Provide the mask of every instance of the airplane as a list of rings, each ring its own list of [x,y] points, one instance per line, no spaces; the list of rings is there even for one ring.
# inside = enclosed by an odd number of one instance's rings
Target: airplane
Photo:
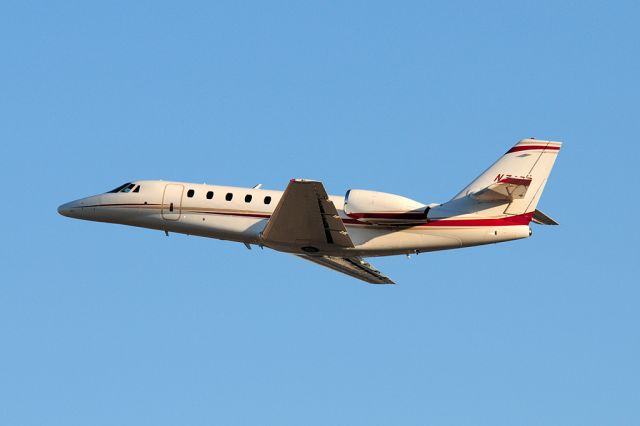
[[[183,234],[240,242],[250,249],[252,245],[288,253],[372,284],[395,284],[392,280],[363,259],[367,257],[415,254],[523,239],[532,236],[531,222],[544,225],[558,225],[556,221],[536,208],[561,146],[561,142],[532,139],[522,139],[485,171],[447,202],[427,204],[395,194],[358,189],[349,189],[345,196],[328,195],[321,181],[301,179],[292,179],[284,191],[262,189],[260,185],[249,188],[154,180],[141,180],[128,182],[108,192],[84,198],[61,205],[57,210],[61,215],[78,219],[127,225]]]

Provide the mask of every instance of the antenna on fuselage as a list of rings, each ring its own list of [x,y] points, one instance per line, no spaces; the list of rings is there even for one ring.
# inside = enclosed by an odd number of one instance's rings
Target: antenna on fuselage
[[[257,184],[252,188],[255,189],[259,189],[263,186],[262,185],[261,183]]]

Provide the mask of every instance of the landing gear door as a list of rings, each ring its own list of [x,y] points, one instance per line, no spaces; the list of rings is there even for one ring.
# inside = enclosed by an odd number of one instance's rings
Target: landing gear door
[[[182,196],[184,188],[183,185],[173,184],[167,184],[164,189],[162,207],[162,217],[166,220],[179,220],[181,215],[181,208]]]

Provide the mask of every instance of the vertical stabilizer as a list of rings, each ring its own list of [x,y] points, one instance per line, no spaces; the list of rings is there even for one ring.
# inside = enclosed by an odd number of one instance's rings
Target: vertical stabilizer
[[[449,216],[453,214],[479,214],[489,217],[493,217],[532,214],[535,210],[561,146],[560,142],[538,140],[534,139],[523,139],[510,149],[490,167],[461,191],[449,202],[444,204],[433,213],[436,218],[439,212],[442,216]]]

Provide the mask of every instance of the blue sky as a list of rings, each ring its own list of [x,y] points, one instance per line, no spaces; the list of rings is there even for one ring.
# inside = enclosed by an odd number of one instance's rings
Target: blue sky
[[[271,425],[427,425],[591,425],[640,423],[640,353],[637,227],[632,219],[638,209],[637,184],[640,53],[637,2],[161,2],[61,2],[7,1],[0,4],[0,154],[5,198],[0,265],[0,425],[258,424]],[[565,141],[539,208],[561,222],[561,227],[534,227],[534,238],[499,245],[372,261],[401,285],[372,287],[285,254],[245,249],[238,244],[68,219],[56,214],[58,204],[141,178],[283,188],[293,176],[322,180],[331,194],[357,188],[394,192],[429,203],[446,201],[520,138],[533,137]]]

